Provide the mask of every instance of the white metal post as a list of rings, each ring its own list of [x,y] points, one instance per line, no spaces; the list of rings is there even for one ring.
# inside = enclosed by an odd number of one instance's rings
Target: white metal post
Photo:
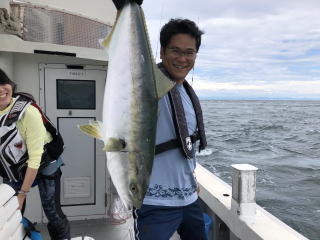
[[[256,202],[255,198],[256,188],[256,171],[259,169],[249,164],[236,164],[232,165],[233,169],[232,184],[232,202],[231,207],[238,215],[243,216],[254,216],[256,212]]]

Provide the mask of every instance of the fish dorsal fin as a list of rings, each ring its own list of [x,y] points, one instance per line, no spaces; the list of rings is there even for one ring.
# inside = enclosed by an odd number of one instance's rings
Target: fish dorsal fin
[[[116,18],[116,19],[109,34],[103,39],[100,39],[99,42],[102,47],[106,49],[109,49],[109,47],[113,33],[114,33],[115,27],[118,21],[120,13],[118,11]]]
[[[98,121],[89,121],[89,124],[85,125],[78,125],[78,128],[85,133],[90,136],[100,140],[103,140],[101,132],[102,132],[102,123]]]
[[[162,73],[154,62],[153,60],[153,68],[156,85],[157,96],[158,98],[159,99],[165,95],[174,87],[175,83],[175,82],[172,81]],[[145,26],[147,40],[151,59],[154,59],[152,53],[152,52],[149,35],[144,13],[141,7],[140,9],[140,13],[143,20],[144,28]]]
[[[106,49],[109,49],[109,47],[111,40],[114,30],[114,27],[112,27],[111,32],[103,39],[99,39],[99,42],[102,47]]]
[[[153,66],[155,78],[157,94],[158,99],[159,99],[169,92],[175,85],[175,82],[170,80],[167,76],[165,76],[157,66],[155,63]]]

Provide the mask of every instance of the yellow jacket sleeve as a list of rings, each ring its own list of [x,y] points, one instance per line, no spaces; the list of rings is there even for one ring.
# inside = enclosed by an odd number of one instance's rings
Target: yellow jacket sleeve
[[[47,132],[42,120],[40,112],[34,107],[31,105],[27,107],[21,119],[17,121],[17,126],[23,139],[24,139],[26,144],[29,158],[27,162],[29,167],[34,169],[38,169],[40,165],[41,159],[44,149],[44,145],[52,140],[52,138],[49,132]]]

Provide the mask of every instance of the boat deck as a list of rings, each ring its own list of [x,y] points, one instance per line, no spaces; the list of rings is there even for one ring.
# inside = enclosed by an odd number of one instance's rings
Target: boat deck
[[[92,238],[95,240],[129,240],[134,239],[133,231],[128,231],[129,228],[133,221],[128,221],[123,224],[114,225],[110,223],[107,219],[91,219],[89,220],[84,220],[72,221],[70,222],[71,228],[71,237],[74,238],[79,237],[83,237],[87,236]],[[41,233],[44,240],[49,240],[50,238],[45,224],[37,224],[36,227]],[[169,240],[180,240],[179,236],[176,234]]]

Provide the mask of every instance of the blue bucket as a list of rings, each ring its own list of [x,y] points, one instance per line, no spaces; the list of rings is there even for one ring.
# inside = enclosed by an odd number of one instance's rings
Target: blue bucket
[[[205,213],[203,213],[203,217],[205,226],[206,239],[204,240],[208,240],[209,231],[212,224],[212,220],[210,216]]]
[[[43,239],[39,231],[36,230],[35,225],[36,223],[34,224],[26,218],[24,217],[22,217],[21,223],[22,223],[26,232],[26,235],[32,240],[43,240]]]

